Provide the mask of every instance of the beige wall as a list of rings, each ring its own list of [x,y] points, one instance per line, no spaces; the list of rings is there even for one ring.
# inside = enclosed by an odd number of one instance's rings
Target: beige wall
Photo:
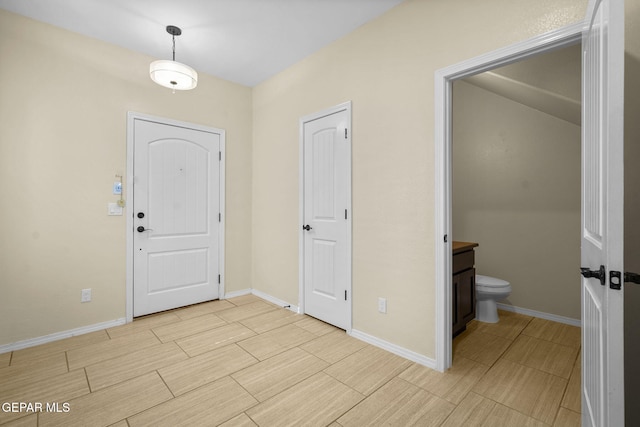
[[[504,303],[510,305],[579,320],[580,316],[580,238],[581,146],[580,127],[472,85],[460,80],[454,84],[453,121],[453,240],[478,242],[480,246],[476,250],[476,268],[478,273],[503,279],[512,283],[512,294]],[[575,79],[581,80],[579,68]]]
[[[125,317],[125,216],[107,217],[107,203],[117,200],[110,192],[115,175],[126,173],[126,112],[134,111],[226,129],[226,200],[227,214],[226,279],[227,291],[250,288],[251,234],[247,226],[251,221],[251,148],[252,128],[251,89],[201,74],[197,90],[176,94],[151,82],[148,76],[149,57],[0,10],[0,125],[0,193],[2,197],[0,223],[0,345]],[[80,293],[82,288],[93,288],[93,302],[80,304]]]
[[[298,121],[300,117],[349,100],[353,102],[353,328],[429,357],[435,356],[434,175],[434,94],[434,73],[437,69],[583,19],[586,1],[576,0],[525,2],[494,0],[490,2],[437,0],[408,0],[382,16],[254,88],[253,215],[253,288],[298,305],[298,157]],[[387,297],[388,314],[377,313],[377,297]]]

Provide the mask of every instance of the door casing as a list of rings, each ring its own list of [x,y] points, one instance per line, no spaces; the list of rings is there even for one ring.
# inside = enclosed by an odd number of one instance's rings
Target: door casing
[[[435,76],[435,217],[435,273],[436,295],[435,307],[436,315],[436,350],[435,369],[442,372],[451,367],[452,361],[452,297],[451,292],[452,266],[451,244],[452,236],[452,90],[454,81],[487,71],[538,55],[580,43],[584,26],[584,22],[580,22],[462,62],[436,71]]]
[[[144,114],[136,112],[127,112],[127,170],[125,178],[126,184],[126,191],[125,196],[127,200],[126,207],[134,207],[133,190],[135,181],[134,170],[134,120],[141,119],[168,125],[220,134],[220,186],[219,190],[220,200],[219,245],[218,257],[220,278],[219,291],[219,298],[224,300],[225,290],[224,258],[225,248],[225,143],[225,131],[221,129]],[[125,317],[127,323],[133,321],[134,265],[134,211],[125,208],[126,222],[126,300]]]
[[[352,133],[351,118],[351,100],[332,107],[300,118],[299,123],[299,222],[298,226],[299,244],[299,292],[298,311],[301,315],[305,313],[304,302],[305,291],[304,286],[305,275],[304,266],[304,235],[301,231],[304,223],[304,123],[312,121],[333,114],[343,111],[347,111],[347,126],[348,132]],[[346,191],[348,216],[346,225],[347,229],[347,291],[350,297],[347,305],[348,309],[348,324],[345,332],[350,334],[352,327],[352,309],[353,303],[352,280],[352,181],[351,172],[352,174],[351,147],[352,135],[348,135],[349,145],[347,164],[349,169],[347,176]]]

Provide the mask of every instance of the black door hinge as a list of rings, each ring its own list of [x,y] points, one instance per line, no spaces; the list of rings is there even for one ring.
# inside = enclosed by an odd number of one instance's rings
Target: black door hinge
[[[221,151],[219,151],[219,161],[221,161]]]
[[[347,299],[347,289],[346,291],[345,289],[344,294],[345,302]]]
[[[221,222],[221,213],[219,213],[219,222]]]
[[[344,137],[346,140],[348,137],[348,132],[347,128],[345,128]]]
[[[345,219],[346,221],[348,217],[347,214],[347,209],[345,209]]]
[[[222,283],[221,282],[221,276],[219,273],[218,278],[218,284]]]

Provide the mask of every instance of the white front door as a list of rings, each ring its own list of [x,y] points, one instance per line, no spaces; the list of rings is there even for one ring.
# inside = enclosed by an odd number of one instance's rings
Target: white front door
[[[138,316],[218,298],[219,294],[220,180],[220,133],[199,130],[138,118],[133,121],[134,131],[133,258],[133,315]]]
[[[304,304],[304,312],[312,316],[346,330],[351,328],[351,264],[350,249],[351,245],[350,220],[351,145],[350,128],[350,105],[346,104],[331,111],[308,117],[302,120],[302,201],[302,260]]]
[[[587,19],[588,26],[583,36],[582,199],[582,220],[581,263],[583,268],[582,289],[582,426],[624,426],[624,371],[623,278],[615,275],[623,270],[623,135],[624,57],[624,6],[621,0],[592,0],[589,5]]]

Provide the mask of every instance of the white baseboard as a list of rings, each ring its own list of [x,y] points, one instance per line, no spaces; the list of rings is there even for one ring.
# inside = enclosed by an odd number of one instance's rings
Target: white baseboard
[[[249,288],[241,290],[229,292],[227,293],[222,297],[219,299],[227,299],[241,296],[248,295],[252,293],[250,288]]]
[[[261,298],[271,303],[287,309],[299,314],[300,312],[299,307],[295,305],[287,303],[287,302],[274,297],[261,291],[252,288],[251,292],[252,294]]]
[[[417,363],[432,369],[436,369],[436,361],[433,359],[386,341],[360,331],[352,329],[350,335],[354,337],[370,344]]]
[[[534,310],[508,305],[501,303],[497,303],[497,307],[502,310],[544,319],[573,326],[581,327],[581,319],[575,319]]]
[[[125,324],[126,322],[125,317],[113,320],[85,326],[69,330],[29,339],[8,344],[0,345],[0,354],[8,352],[22,349],[55,341],[92,332],[109,328]]]

